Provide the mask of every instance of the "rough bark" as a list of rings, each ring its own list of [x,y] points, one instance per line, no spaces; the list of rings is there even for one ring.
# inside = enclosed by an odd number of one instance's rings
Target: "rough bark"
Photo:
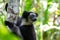
[[[19,0],[8,0],[8,5],[7,12],[8,16],[7,14],[7,19],[6,20],[10,22],[16,23],[17,19],[17,18],[19,15]]]

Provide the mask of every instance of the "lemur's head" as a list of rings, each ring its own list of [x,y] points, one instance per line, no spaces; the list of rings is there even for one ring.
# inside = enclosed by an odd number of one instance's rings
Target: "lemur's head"
[[[22,18],[26,19],[27,22],[33,22],[37,20],[37,18],[38,14],[33,12],[30,12],[24,11],[22,15]]]

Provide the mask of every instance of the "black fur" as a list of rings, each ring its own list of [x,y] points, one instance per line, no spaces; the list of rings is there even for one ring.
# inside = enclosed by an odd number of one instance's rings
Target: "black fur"
[[[6,3],[5,8],[6,12],[7,11],[8,3]]]
[[[19,27],[23,38],[23,40],[36,40],[36,36],[33,23],[34,21],[30,24],[28,25],[23,25],[25,24],[21,25],[23,19],[26,19],[26,22],[30,21],[28,20],[31,13],[35,14],[33,13],[34,12],[30,12],[24,11],[24,14],[23,12],[22,16],[17,23],[17,27],[19,23]],[[36,14],[35,13],[36,17],[39,15]],[[33,18],[33,17],[32,16],[32,18]],[[31,21],[32,21],[32,20],[31,19]],[[35,21],[36,21],[36,20],[35,19]]]
[[[22,35],[21,35],[19,27],[15,25],[15,24],[8,21],[5,21],[5,25],[9,27],[11,29],[12,33],[13,33],[18,36],[22,38]]]
[[[36,17],[38,17],[38,14],[33,12],[30,12],[24,11],[22,15],[22,18],[25,18],[27,22],[28,20],[29,22],[28,18],[31,19],[32,22],[33,18],[32,20],[31,18]],[[31,14],[32,15],[30,15],[30,14]],[[35,18],[35,19],[36,19],[37,18]],[[30,18],[29,17],[30,16]]]
[[[5,25],[7,25],[12,31],[23,38],[23,40],[36,40],[36,34],[35,33],[33,22],[35,22],[36,21],[36,17],[38,16],[37,13],[34,13],[34,12],[27,12],[27,11],[24,11],[22,15],[22,17],[18,17],[17,23],[16,24],[7,21],[5,21]],[[21,25],[22,24],[24,19],[26,20],[24,22],[26,22],[25,24]],[[29,24],[27,24],[28,22]],[[30,18],[30,21],[29,21]],[[14,26],[14,25],[16,25]],[[6,7],[5,7],[6,8]],[[7,11],[7,10],[6,11]],[[31,21],[31,22],[30,21]],[[21,36],[22,35],[22,36]]]
[[[21,33],[23,37],[24,40],[36,40],[36,34],[35,36],[34,26],[32,25],[24,25],[20,27]]]

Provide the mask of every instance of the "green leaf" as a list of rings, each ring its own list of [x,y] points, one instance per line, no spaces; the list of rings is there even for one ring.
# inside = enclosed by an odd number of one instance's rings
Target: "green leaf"
[[[44,19],[43,24],[47,24],[48,22],[48,7],[44,12]]]
[[[26,3],[25,6],[25,10],[29,11],[31,9],[33,1],[32,3],[32,0],[26,0],[25,3]]]

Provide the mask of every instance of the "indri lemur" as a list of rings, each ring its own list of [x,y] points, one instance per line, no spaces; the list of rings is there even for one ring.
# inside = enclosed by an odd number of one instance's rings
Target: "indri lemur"
[[[38,15],[37,14],[37,13],[32,12],[24,11],[21,17],[18,17],[17,23],[15,24],[5,20],[5,25],[6,25],[11,29],[12,29],[13,32],[17,34],[18,35],[22,35],[23,39],[24,40],[36,40],[36,37],[34,27],[33,22],[37,21],[36,20]],[[4,8],[7,9],[7,6]],[[14,25],[15,25],[15,26],[14,27]],[[16,33],[16,32],[17,32],[18,33]]]

